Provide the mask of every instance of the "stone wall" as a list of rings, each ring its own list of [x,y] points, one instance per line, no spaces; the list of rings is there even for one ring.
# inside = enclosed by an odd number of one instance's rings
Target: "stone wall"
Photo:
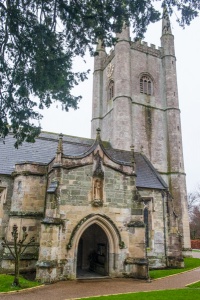
[[[41,221],[44,214],[45,205],[46,183],[46,167],[40,165],[27,163],[27,164],[16,165],[15,171],[13,174],[14,179],[9,191],[8,196],[12,199],[7,198],[10,204],[6,221],[7,229],[5,236],[12,249],[13,246],[13,238],[11,233],[12,231],[13,225],[18,225],[19,239],[22,237],[22,227],[25,226],[27,230],[28,236],[26,242],[27,242],[33,237],[35,238],[35,242],[31,246],[27,248],[22,257],[21,269],[29,270],[35,268],[35,264],[37,260],[38,256],[39,241],[40,239]],[[5,250],[3,254],[2,268],[5,270],[13,270],[13,258],[8,250]]]
[[[112,146],[124,150],[129,150],[131,145],[135,145],[135,150],[139,152],[142,151],[161,174],[169,186],[169,190],[175,200],[176,212],[179,217],[179,231],[183,235],[182,244],[184,249],[190,248],[188,216],[185,197],[186,191],[183,156],[181,127],[178,94],[176,68],[176,60],[174,46],[174,36],[170,33],[166,33],[162,35],[161,40],[162,48],[155,49],[154,45],[149,46],[144,42],[130,42],[130,37],[126,28],[118,36],[114,51],[106,57],[102,58],[101,73],[101,86],[98,90],[94,87],[95,102],[100,91],[103,102],[101,99],[102,108],[98,115],[101,119],[102,139],[110,141]],[[143,75],[148,76],[151,80],[151,95],[144,94],[140,92],[140,79]],[[110,79],[114,80],[114,95],[112,99],[108,99],[108,84]],[[109,70],[113,71],[109,75]],[[93,120],[91,125],[94,126]],[[95,129],[93,126],[93,134]]]
[[[80,239],[87,228],[95,224],[105,232],[109,242],[109,276],[147,277],[146,245],[143,210],[147,206],[149,213],[149,244],[147,251],[151,267],[166,267],[166,253],[173,248],[170,243],[175,243],[177,239],[172,240],[168,226],[168,220],[167,213],[165,218],[163,212],[163,201],[161,191],[149,189],[140,189],[138,194],[133,175],[123,172],[121,167],[117,172],[117,163],[109,163],[109,159],[104,156],[102,168],[104,174],[103,178],[102,203],[99,207],[93,205],[94,189],[94,164],[84,165],[84,161],[89,163],[91,156],[80,161],[66,159],[63,163],[68,164],[68,168],[51,164],[52,168],[49,172],[47,195],[45,196],[46,185],[45,168],[38,169],[34,165],[34,174],[30,172],[31,165],[28,172],[23,168],[23,173],[19,167],[15,175],[13,201],[8,224],[7,239],[12,242],[11,230],[14,224],[18,225],[20,236],[22,226],[26,226],[29,240],[33,235],[36,239],[34,246],[28,248],[24,255],[21,266],[29,270],[34,268],[37,257],[37,249],[39,249],[39,259],[37,263],[37,278],[43,281],[50,282],[61,279],[76,278],[77,254]],[[8,251],[5,251],[2,266],[4,270],[11,270],[13,266],[13,261]],[[43,219],[43,210],[46,211]],[[69,169],[69,163],[73,164]],[[166,203],[164,209],[167,212]],[[171,257],[174,253],[170,251]],[[83,165],[78,167],[78,163]]]
[[[13,179],[11,176],[1,175],[0,176],[0,261],[1,261],[3,253],[2,242],[2,237],[5,237],[8,226],[9,214],[10,210],[12,193],[13,185]]]
[[[96,207],[92,205],[93,194],[93,165],[88,165],[77,168],[65,170],[61,168],[59,172],[55,170],[51,172],[49,183],[57,180],[59,175],[60,181],[57,189],[54,194],[47,196],[46,216],[43,222],[41,235],[39,260],[37,264],[37,278],[44,281],[54,281],[59,279],[76,278],[77,251],[80,238],[85,230],[94,224],[102,228],[109,240],[109,276],[138,276],[139,273],[135,271],[140,264],[142,258],[144,270],[147,270],[147,263],[145,259],[146,254],[145,247],[143,217],[142,215],[133,217],[132,213],[134,205],[133,200],[133,188],[131,176],[127,176],[106,166],[103,166],[104,173],[103,190],[103,205]],[[129,226],[131,220],[135,220],[139,221],[139,225],[134,228]],[[147,271],[141,271],[140,277],[147,278]],[[141,203],[134,206],[142,212]],[[136,259],[139,261],[132,261]]]
[[[200,240],[191,240],[191,245],[192,249],[200,249]]]

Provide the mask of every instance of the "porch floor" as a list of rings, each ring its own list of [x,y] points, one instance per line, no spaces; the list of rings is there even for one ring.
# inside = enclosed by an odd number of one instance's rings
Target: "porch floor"
[[[83,270],[80,268],[78,268],[77,271],[77,279],[81,279],[94,278],[107,278],[105,277],[109,278],[108,276],[102,275],[90,270]]]

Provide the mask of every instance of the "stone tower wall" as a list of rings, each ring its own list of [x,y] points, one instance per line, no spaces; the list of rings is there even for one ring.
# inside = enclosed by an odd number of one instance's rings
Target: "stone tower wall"
[[[131,51],[131,68],[132,88],[131,92],[133,121],[133,143],[137,152],[142,150],[152,163],[157,170],[162,171],[166,171],[167,165],[167,144],[166,129],[165,110],[164,112],[165,104],[163,97],[163,83],[162,62],[160,56],[160,52],[156,53],[156,55],[149,53],[149,50],[154,50],[154,48],[149,47],[145,44],[133,43]],[[153,87],[152,95],[148,95],[140,93],[140,78],[144,73],[151,78]]]
[[[177,214],[179,217],[179,230],[181,235],[184,235],[183,242],[183,248],[190,248],[189,229],[188,216],[186,198],[187,193],[186,189],[183,156],[179,105],[178,100],[178,94],[176,68],[176,62],[174,46],[174,36],[169,32],[165,31],[161,38],[161,48],[156,49],[154,45],[149,46],[144,42],[130,42],[129,37],[128,30],[124,29],[118,36],[118,41],[113,52],[108,56],[102,60],[103,65],[102,88],[102,109],[101,119],[102,139],[110,141],[113,147],[124,150],[129,150],[132,143],[135,147],[135,151],[142,151],[161,174],[166,181],[173,196]],[[151,95],[147,95],[140,92],[140,79],[142,75],[147,75],[151,80],[153,88]],[[115,89],[113,99],[108,99],[108,85],[109,79],[107,75],[110,67],[114,68],[113,69],[112,77],[114,81]],[[94,133],[94,122],[92,122],[93,131]]]
[[[162,35],[161,40],[161,44],[163,48],[162,62],[163,66],[164,80],[164,95],[166,103],[166,110],[167,132],[167,151],[168,155],[167,159],[168,163],[168,169],[169,187],[174,199],[175,210],[178,216],[179,232],[182,237],[182,241],[183,249],[190,249],[191,247],[190,240],[189,223],[187,203],[187,198],[186,183],[184,169],[182,138],[181,129],[180,114],[178,98],[177,76],[176,73],[176,61],[174,45],[174,38],[172,34],[168,32]]]
[[[114,53],[113,51],[110,59],[104,60],[104,68],[102,78],[102,110],[101,119],[102,139],[110,141],[113,147],[118,149],[129,150],[131,144],[134,144],[136,151],[140,151],[143,147],[143,151],[157,169],[162,172],[167,172],[167,134],[165,108],[166,108],[165,99],[163,96],[163,76],[161,54],[161,50],[154,49],[153,45],[149,48],[146,44],[142,44],[138,42],[132,43],[126,40],[121,40],[116,44]],[[153,86],[153,94],[150,96],[140,93],[140,75],[147,74],[152,78]],[[111,78],[115,83],[114,99],[108,99],[108,85]],[[109,79],[107,74],[110,63],[113,67],[113,73]],[[95,138],[95,131],[96,121],[92,120],[92,126],[93,138]],[[97,89],[94,93],[98,93]]]

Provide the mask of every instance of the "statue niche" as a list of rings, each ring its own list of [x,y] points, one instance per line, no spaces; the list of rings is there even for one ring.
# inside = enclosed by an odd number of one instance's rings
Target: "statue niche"
[[[99,207],[103,205],[103,188],[104,176],[104,172],[102,168],[102,160],[99,154],[99,150],[95,156],[94,163],[93,179],[92,192],[92,205],[96,207]]]
[[[93,206],[102,206],[103,204],[103,180],[99,178],[93,178],[93,200],[92,202]]]

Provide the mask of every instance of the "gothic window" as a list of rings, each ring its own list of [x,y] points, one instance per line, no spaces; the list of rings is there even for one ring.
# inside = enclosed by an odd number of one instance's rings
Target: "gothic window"
[[[140,93],[146,94],[148,95],[152,95],[153,93],[153,85],[152,81],[149,76],[144,75],[144,77],[143,75],[140,79]]]
[[[7,189],[4,187],[0,187],[0,203],[4,204],[6,201],[6,195]]]
[[[108,87],[108,100],[112,99],[114,96],[114,81],[112,80],[110,80]]]
[[[17,192],[20,193],[22,192],[22,182],[20,181],[18,181],[17,186]]]
[[[145,236],[146,246],[148,249],[149,245],[149,212],[147,207],[145,207],[144,210],[144,216],[145,232]]]

